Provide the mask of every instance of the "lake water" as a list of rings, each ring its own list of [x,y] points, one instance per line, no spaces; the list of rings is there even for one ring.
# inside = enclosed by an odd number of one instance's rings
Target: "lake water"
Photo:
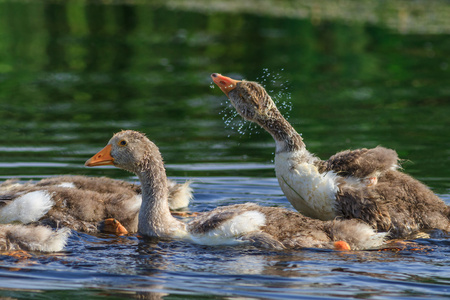
[[[269,206],[291,207],[278,186],[273,169],[274,142],[267,133],[235,116],[222,92],[213,86],[209,76],[213,72],[263,83],[296,129],[302,133],[309,150],[324,159],[340,150],[381,145],[395,149],[403,160],[404,171],[426,183],[450,205],[450,57],[450,5],[445,1],[347,1],[337,4],[333,1],[198,1],[0,1],[0,181],[15,177],[23,181],[67,174],[113,177],[137,182],[129,173],[111,167],[85,168],[83,163],[104,146],[114,132],[124,129],[141,130],[159,146],[165,160],[169,177],[181,181],[192,179],[195,197],[189,211],[206,211],[218,206],[252,201]],[[0,298],[37,299],[59,298],[220,299],[317,299],[356,298],[375,299],[444,298],[450,295],[450,241],[447,236],[416,240],[421,250],[340,252],[311,249],[296,251],[268,251],[247,247],[207,247],[180,242],[145,239],[134,236],[90,235],[73,232],[65,252],[54,254],[33,253],[31,259],[21,260],[0,254]]]

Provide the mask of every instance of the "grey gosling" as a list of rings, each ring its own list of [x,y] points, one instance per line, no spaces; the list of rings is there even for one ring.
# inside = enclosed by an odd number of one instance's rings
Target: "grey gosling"
[[[389,232],[390,238],[402,238],[423,230],[430,229],[450,230],[450,208],[424,184],[399,170],[399,160],[396,151],[379,146],[375,148],[342,151],[323,161],[308,151],[301,136],[281,114],[264,88],[256,82],[235,80],[215,73],[211,75],[213,80],[229,98],[236,111],[246,120],[256,123],[270,133],[276,142],[275,169],[280,186],[286,197],[295,208],[304,215],[322,220],[347,219],[359,219],[370,225],[379,232]]]

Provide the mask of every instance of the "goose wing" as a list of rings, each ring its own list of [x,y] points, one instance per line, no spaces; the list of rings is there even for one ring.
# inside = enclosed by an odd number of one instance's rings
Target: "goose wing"
[[[338,174],[345,177],[351,176],[359,178],[365,178],[374,174],[378,175],[390,170],[394,170],[399,168],[398,161],[399,159],[397,153],[393,150],[378,146],[377,148],[368,149],[364,148],[355,150],[346,150],[338,153],[329,158],[323,165],[324,171],[333,171]]]

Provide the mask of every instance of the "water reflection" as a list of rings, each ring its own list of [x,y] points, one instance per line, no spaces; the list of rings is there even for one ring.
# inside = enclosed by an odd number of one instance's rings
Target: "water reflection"
[[[0,103],[1,131],[7,147],[64,147],[62,158],[81,164],[88,153],[113,132],[126,128],[144,131],[162,147],[165,159],[171,163],[242,161],[267,163],[272,160],[273,144],[271,137],[240,122],[224,129],[220,114],[224,96],[209,87],[209,74],[215,70],[235,77],[261,81],[281,103],[292,106],[290,121],[304,135],[310,149],[324,158],[342,149],[382,145],[397,149],[401,157],[416,162],[406,170],[416,176],[420,175],[441,192],[448,188],[447,183],[431,179],[448,177],[445,159],[449,141],[441,138],[449,108],[446,104],[447,69],[440,67],[448,63],[446,40],[437,36],[398,35],[381,27],[369,26],[373,21],[337,22],[327,9],[314,9],[307,2],[292,10],[283,10],[284,5],[295,6],[291,1],[277,5],[274,9],[297,14],[295,18],[285,18],[264,6],[253,12],[248,5],[248,14],[219,12],[213,13],[220,2],[202,3],[204,10],[198,8],[195,1],[175,4],[156,1],[146,5],[92,5],[88,3],[57,3],[44,1],[27,5],[8,1],[0,5],[8,9],[0,9],[0,45],[9,51],[0,65]],[[394,2],[384,14],[379,15],[379,22],[398,17],[396,11],[411,10],[421,12],[413,16],[423,29],[430,25],[422,19],[435,6],[409,7],[403,2]],[[6,153],[5,160],[27,161],[25,153]],[[35,154],[36,160],[54,160],[55,153]],[[356,5],[350,0],[346,14],[351,14]],[[68,166],[63,173],[80,172]],[[231,4],[227,9],[243,9],[239,5]],[[17,172],[7,170],[7,175],[16,176]]]
[[[40,278],[44,277],[47,288],[58,290],[80,288],[92,293],[96,290],[108,289],[107,294],[115,293],[119,295],[125,293],[131,297],[161,297],[167,294],[174,295],[221,295],[225,293],[236,296],[272,298],[294,297],[302,295],[329,296],[337,295],[346,296],[363,293],[370,295],[403,296],[412,291],[421,295],[445,295],[450,279],[445,269],[430,263],[440,259],[443,265],[448,264],[448,259],[436,253],[445,247],[442,240],[435,240],[430,252],[359,252],[343,253],[325,250],[313,250],[268,252],[248,247],[211,247],[188,244],[178,241],[165,241],[150,239],[137,239],[133,237],[117,237],[102,235],[95,237],[83,234],[72,235],[66,255],[39,255],[26,263],[6,263],[17,269],[12,275],[11,269],[2,271],[4,278],[0,285],[10,287],[13,279],[19,290],[25,285],[31,288],[43,283]]]
[[[136,178],[118,169],[85,169],[83,163],[101,148],[112,133],[124,129],[136,129],[144,132],[160,146],[171,178],[194,179],[195,199],[191,207],[192,211],[207,211],[217,206],[251,201],[271,206],[291,207],[280,190],[272,167],[274,143],[269,135],[235,119],[226,128],[223,119],[229,111],[220,103],[228,103],[221,92],[211,88],[210,73],[218,71],[229,76],[261,81],[283,105],[291,123],[303,136],[310,151],[325,159],[340,150],[381,145],[398,150],[406,171],[431,186],[446,202],[450,203],[448,122],[449,108],[448,5],[439,1],[390,2],[348,1],[336,5],[327,1],[227,1],[157,1],[133,1],[100,1],[40,2],[0,1],[0,131],[3,143],[0,148],[1,181],[15,177],[26,180],[65,174],[114,177],[136,182]],[[171,297],[215,298],[238,297],[276,299],[310,297],[445,297],[449,283],[449,245],[445,236],[418,241],[432,248],[427,252],[362,252],[348,254],[308,249],[303,251],[267,252],[250,248],[211,248],[170,241],[155,241],[134,237],[95,236],[73,234],[66,253],[55,255],[34,254],[29,261],[18,261],[9,257],[0,257],[0,297],[32,298],[37,290],[42,297],[61,298],[80,295],[99,298],[107,296],[161,298],[167,294]]]

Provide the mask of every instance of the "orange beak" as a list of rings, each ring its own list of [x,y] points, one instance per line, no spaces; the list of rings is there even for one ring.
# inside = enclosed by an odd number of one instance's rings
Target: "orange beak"
[[[85,166],[91,167],[105,165],[113,165],[114,159],[111,155],[111,144],[109,144],[101,150],[96,154],[88,160],[86,161]]]
[[[217,73],[214,73],[210,75],[215,84],[228,96],[228,93],[235,88],[236,88],[236,85],[239,81],[230,78]]]

